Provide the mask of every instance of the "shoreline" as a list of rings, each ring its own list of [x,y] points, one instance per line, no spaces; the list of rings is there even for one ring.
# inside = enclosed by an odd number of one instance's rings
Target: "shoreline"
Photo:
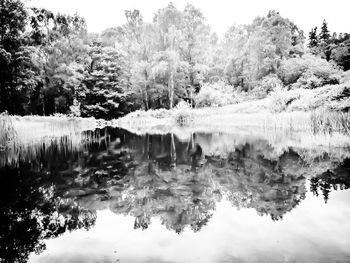
[[[191,121],[185,125],[178,125],[175,120],[176,115],[183,114],[185,109],[163,110],[154,110],[146,112],[135,112],[120,119],[108,121],[91,118],[75,118],[63,116],[5,116],[12,120],[15,135],[4,144],[0,139],[0,154],[6,152],[10,156],[7,161],[16,162],[20,156],[36,156],[43,144],[48,146],[54,144],[62,147],[68,142],[69,150],[78,152],[91,143],[100,143],[109,139],[108,130],[102,131],[100,130],[108,127],[119,128],[138,136],[153,135],[163,135],[172,134],[180,141],[186,142],[195,134],[206,134],[214,138],[218,136],[227,136],[233,145],[253,140],[267,141],[278,153],[290,149],[298,149],[313,157],[315,153],[326,153],[330,156],[348,156],[350,145],[350,138],[349,133],[334,132],[330,133],[324,132],[315,133],[310,122],[314,113],[310,112],[287,112],[275,114],[266,112],[254,113],[246,113],[228,112],[227,107],[215,108],[215,114],[204,114],[209,110],[213,113],[213,109],[187,109],[184,113],[189,114]],[[5,117],[0,115],[0,121]]]
[[[136,134],[158,134],[175,133],[175,134],[199,132],[230,132],[236,130],[264,131],[268,130],[289,133],[294,132],[301,133],[314,134],[318,133],[329,134],[338,133],[348,135],[350,134],[350,113],[332,111],[321,108],[311,111],[285,111],[278,113],[272,113],[269,109],[271,102],[270,98],[243,102],[241,103],[218,107],[192,108],[185,106],[168,109],[137,110],[117,119],[107,120],[102,119],[75,117],[69,117],[64,115],[52,116],[37,116],[33,115],[21,116],[16,116],[0,114],[0,121],[6,119],[10,120],[12,126],[18,137],[35,139],[45,137],[55,137],[73,134],[79,134],[85,131],[91,131],[108,127],[121,128]]]

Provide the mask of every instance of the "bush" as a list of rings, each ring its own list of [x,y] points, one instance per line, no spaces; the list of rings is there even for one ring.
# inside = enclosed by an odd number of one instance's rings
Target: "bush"
[[[340,83],[345,83],[350,82],[350,70],[345,71],[342,75],[342,79],[341,77]]]
[[[69,107],[70,109],[69,116],[74,117],[79,117],[81,116],[81,112],[80,107],[81,103],[76,99],[74,99],[73,103],[74,104]]]
[[[313,90],[301,89],[297,89],[292,91],[296,94],[297,99],[291,102],[288,108],[289,111],[307,111],[312,110],[323,107],[325,102],[324,99],[317,95],[315,94],[317,94],[319,90],[317,89]]]
[[[341,77],[341,71],[336,65],[325,60],[319,57],[314,56],[309,54],[302,57],[289,59],[283,61],[278,71],[278,77],[284,82],[282,83],[292,89],[303,88],[308,89],[312,89],[326,85],[331,84],[339,84]]]
[[[278,87],[271,93],[270,98],[270,111],[273,113],[277,113],[288,110],[287,109],[288,105],[299,98],[299,94],[296,92],[292,91],[288,91],[284,88],[280,86],[281,87]]]
[[[193,121],[192,110],[190,106],[187,102],[183,101],[179,102],[174,109],[175,113],[174,114],[174,118],[176,123],[181,126],[188,126]]]
[[[346,111],[350,109],[350,100],[349,96],[350,92],[350,82],[342,84],[336,85],[328,85],[318,88],[310,90],[306,89],[297,89],[293,90],[279,89],[272,93],[270,98],[271,102],[270,110],[273,112],[290,111],[297,111],[295,110],[308,111],[323,108],[328,110],[339,111]]]
[[[222,106],[230,104],[232,104],[234,99],[233,88],[232,86],[228,85],[221,81],[214,83],[208,83],[203,86],[198,94],[196,95],[195,100],[197,106],[200,107],[213,107]]]
[[[276,74],[272,74],[265,76],[257,85],[251,92],[253,97],[256,99],[259,99],[264,98],[273,91],[275,90],[279,87],[283,86],[283,84]]]

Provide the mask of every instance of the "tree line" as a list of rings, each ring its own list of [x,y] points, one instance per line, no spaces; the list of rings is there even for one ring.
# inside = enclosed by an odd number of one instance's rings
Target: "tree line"
[[[345,71],[350,69],[350,34],[346,33],[342,33],[338,34],[335,32],[331,33],[328,28],[327,20],[323,20],[321,28],[320,33],[317,33],[318,29],[317,27],[312,28],[309,34],[309,41],[308,46],[312,54],[318,55],[327,60],[328,61],[334,61],[338,65],[342,67]]]
[[[270,11],[265,17],[257,17],[250,25],[233,25],[221,39],[211,29],[201,11],[189,3],[182,11],[171,3],[156,12],[152,22],[145,22],[139,10],[125,10],[126,24],[106,29],[100,33],[89,33],[84,19],[77,15],[54,14],[51,10],[26,7],[21,0],[5,0],[0,3],[0,112],[7,110],[11,114],[29,114],[48,115],[60,113],[86,117],[91,116],[99,118],[115,118],[138,109],[172,108],[181,101],[186,101],[192,106],[211,106],[235,103],[242,94],[246,97],[259,98],[266,96],[277,86],[311,88],[316,88],[323,85],[339,83],[343,69],[349,69],[349,34],[330,35],[328,29],[323,26],[320,35],[314,27],[309,36],[309,44],[306,48],[304,33],[291,20],[284,18],[276,11]]]

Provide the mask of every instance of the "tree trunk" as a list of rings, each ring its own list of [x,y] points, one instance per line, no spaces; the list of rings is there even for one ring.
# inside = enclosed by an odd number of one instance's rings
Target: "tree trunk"
[[[170,153],[171,157],[171,166],[174,167],[176,166],[176,148],[174,135],[172,132],[171,137],[171,149]]]
[[[42,106],[43,116],[45,116],[45,103],[44,94],[42,97]]]
[[[147,87],[145,84],[145,93],[144,91],[145,95],[145,110],[147,111],[149,109],[148,102],[148,98]]]
[[[170,109],[174,108],[173,107],[174,93],[174,74],[172,70],[171,69],[169,82],[168,86],[169,84],[169,93]]]

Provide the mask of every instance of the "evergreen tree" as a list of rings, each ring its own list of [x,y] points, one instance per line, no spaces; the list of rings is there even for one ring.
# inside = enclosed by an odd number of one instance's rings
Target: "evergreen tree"
[[[323,21],[320,34],[319,37],[320,41],[326,44],[329,42],[330,38],[330,33],[328,29],[328,25],[326,21],[327,20],[323,20]]]
[[[110,119],[114,117],[118,117],[123,115],[128,112],[128,107],[126,99],[127,93],[125,92],[126,82],[126,78],[124,70],[124,58],[117,49],[110,47],[104,47],[99,43],[93,43],[89,55],[91,59],[91,63],[89,72],[86,75],[78,92],[79,102],[81,102],[81,112],[83,117],[88,117],[93,116],[97,118],[101,118]]]
[[[309,41],[308,46],[310,49],[318,46],[319,44],[319,40],[317,34],[317,27],[313,27],[309,33]]]
[[[319,33],[320,47],[320,56],[328,61],[330,60],[331,53],[330,40],[331,35],[328,29],[328,25],[325,19],[323,21],[320,34]]]

